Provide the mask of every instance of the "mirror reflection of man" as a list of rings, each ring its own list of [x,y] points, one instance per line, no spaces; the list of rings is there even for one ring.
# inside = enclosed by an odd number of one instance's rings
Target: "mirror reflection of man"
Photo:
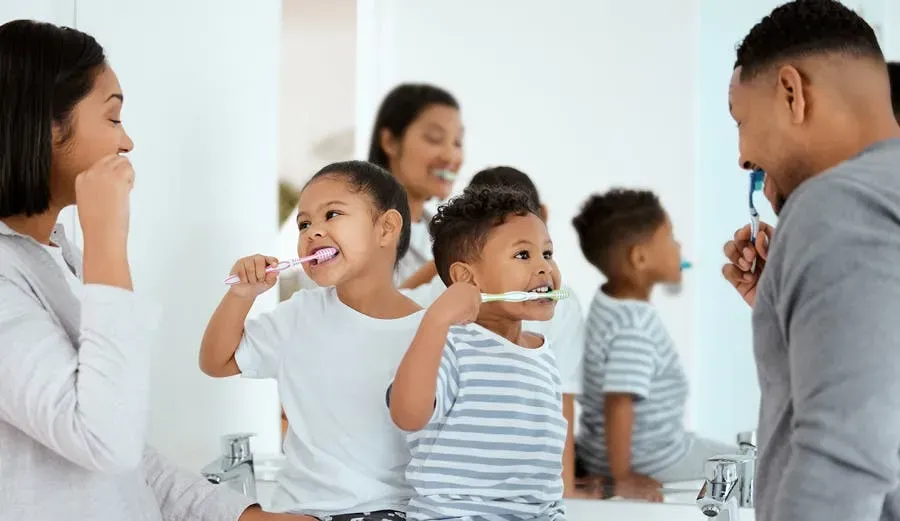
[[[729,260],[722,273],[753,308],[754,350],[762,394],[761,398],[755,507],[758,520],[900,520],[900,377],[900,155],[900,129],[892,111],[889,71],[872,28],[851,10],[834,0],[798,0],[781,5],[752,29],[737,51],[737,60],[729,91],[730,110],[739,127],[741,166],[767,172],[764,192],[779,217],[777,239],[771,226],[762,226],[757,249],[749,245],[749,228],[740,229],[724,248]],[[756,272],[749,271],[757,255]],[[890,72],[896,80],[896,64]]]

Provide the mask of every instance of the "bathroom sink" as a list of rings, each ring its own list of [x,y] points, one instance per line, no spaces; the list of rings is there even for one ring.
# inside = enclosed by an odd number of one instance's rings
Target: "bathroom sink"
[[[696,501],[699,492],[703,484],[701,479],[696,481],[692,481],[669,483],[664,484],[663,489],[663,493],[664,503],[681,504],[687,504],[694,505]]]
[[[566,500],[567,521],[693,521],[708,520],[694,504],[699,487],[693,492],[688,492],[687,487],[694,483],[668,484],[667,489],[679,490],[668,494],[664,492],[665,504],[655,504],[623,500]],[[264,509],[269,506],[275,487],[275,482],[258,478],[257,483],[258,501]],[[741,521],[751,521],[755,518],[753,509],[741,509],[740,516]]]

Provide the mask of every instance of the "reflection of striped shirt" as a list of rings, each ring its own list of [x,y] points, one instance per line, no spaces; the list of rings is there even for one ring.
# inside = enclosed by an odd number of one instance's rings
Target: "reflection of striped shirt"
[[[439,371],[434,416],[424,429],[409,436],[412,457],[406,476],[416,492],[409,505],[407,516],[411,520],[450,519],[462,518],[492,520],[563,520],[561,465],[566,433],[566,423],[561,410],[561,383],[552,353],[546,344],[538,349],[523,348],[475,324],[451,328]]]
[[[591,474],[607,474],[609,470],[604,427],[604,394],[609,393],[627,393],[634,396],[634,423],[632,429],[631,464],[633,472],[651,475],[667,468],[679,461],[690,448],[691,438],[684,432],[683,421],[688,389],[686,378],[674,345],[655,309],[646,301],[613,299],[599,289],[588,314],[584,366],[584,393],[579,399],[582,405],[581,426],[578,442],[578,454]]]

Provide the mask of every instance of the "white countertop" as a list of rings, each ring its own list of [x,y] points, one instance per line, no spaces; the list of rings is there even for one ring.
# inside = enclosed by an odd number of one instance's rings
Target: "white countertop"
[[[667,495],[665,503],[655,504],[617,499],[607,500],[566,500],[567,521],[711,521],[702,514],[694,503],[697,493],[689,491],[695,483],[668,484],[666,488],[685,489],[685,491]],[[257,484],[257,494],[259,502],[264,508],[269,504],[275,485],[273,481],[259,480]],[[755,517],[753,509],[741,509],[739,521],[753,521]]]

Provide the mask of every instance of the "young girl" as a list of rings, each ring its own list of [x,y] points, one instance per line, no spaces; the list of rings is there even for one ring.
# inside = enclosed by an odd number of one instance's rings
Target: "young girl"
[[[230,288],[209,323],[201,345],[200,367],[207,374],[218,378],[239,374],[251,378],[276,378],[290,426],[284,444],[286,467],[280,472],[272,510],[339,519],[396,520],[405,508],[411,493],[403,474],[410,457],[403,435],[395,429],[385,408],[385,388],[416,331],[422,315],[421,308],[394,288],[393,276],[395,264],[408,248],[410,232],[409,210],[405,191],[385,170],[365,162],[353,161],[328,165],[313,176],[300,194],[298,218],[298,254],[304,257],[324,248],[336,248],[337,255],[328,260],[304,264],[304,271],[321,287],[300,291],[268,313],[244,323],[255,298],[275,285],[278,273],[266,273],[266,267],[278,263],[276,258],[256,255],[238,260],[232,271],[241,281]]]

